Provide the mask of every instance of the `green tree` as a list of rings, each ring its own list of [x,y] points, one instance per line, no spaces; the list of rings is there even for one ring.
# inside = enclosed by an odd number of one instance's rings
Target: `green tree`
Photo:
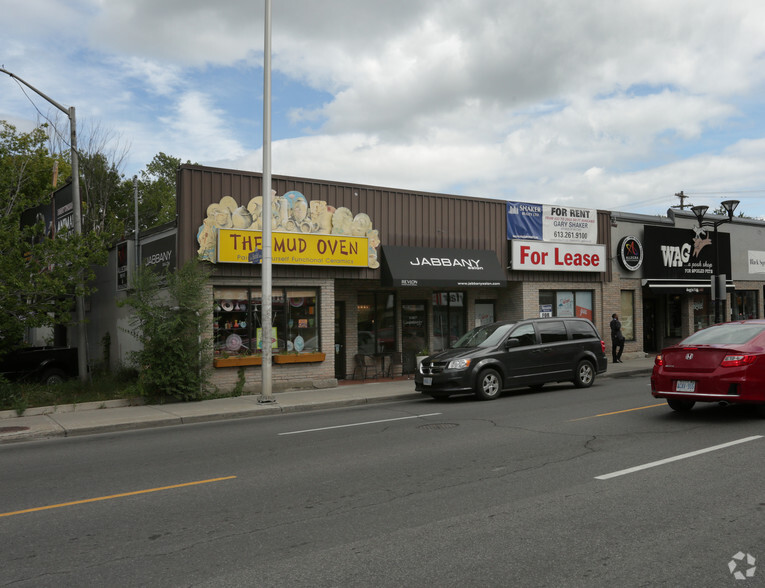
[[[70,323],[75,295],[85,295],[92,290],[86,285],[93,279],[92,264],[104,264],[106,257],[100,238],[96,235],[77,235],[66,233],[55,239],[50,239],[43,219],[22,225],[22,213],[36,207],[49,205],[53,188],[51,178],[57,157],[50,154],[45,146],[46,134],[44,125],[28,133],[19,133],[16,128],[5,121],[0,121],[0,277],[0,355],[20,344],[25,329]]]
[[[103,152],[80,154],[81,185],[83,218],[83,232],[100,234],[106,244],[112,245],[124,237],[128,225],[132,226],[134,215],[134,203],[132,182],[125,179],[118,169],[116,163],[110,161]]]
[[[199,398],[206,393],[209,374],[207,367],[211,361],[209,355],[212,343],[205,333],[212,313],[211,303],[205,287],[209,278],[208,271],[203,263],[193,259],[179,269],[162,276],[149,269],[141,268],[135,274],[130,295],[119,304],[131,307],[134,312],[131,320],[132,334],[142,343],[142,349],[131,353],[131,358],[139,372],[138,391],[140,395],[151,397],[173,397],[183,400],[191,400]]]
[[[721,205],[714,209],[712,213],[716,215],[724,216],[728,216],[728,214],[724,207]],[[742,211],[738,211],[738,214],[733,213],[735,217],[740,218],[751,219],[755,218],[746,214]]]
[[[140,230],[145,230],[174,220],[176,213],[176,194],[177,170],[181,163],[180,159],[159,152],[140,174],[139,183],[140,202],[139,207],[139,216]]]

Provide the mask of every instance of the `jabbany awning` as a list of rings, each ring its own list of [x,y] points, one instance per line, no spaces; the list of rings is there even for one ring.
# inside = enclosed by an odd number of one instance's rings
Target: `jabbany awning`
[[[382,269],[383,284],[387,286],[404,287],[504,287],[507,281],[505,270],[501,266],[495,252],[490,250],[449,249],[391,246],[382,246],[384,262]]]

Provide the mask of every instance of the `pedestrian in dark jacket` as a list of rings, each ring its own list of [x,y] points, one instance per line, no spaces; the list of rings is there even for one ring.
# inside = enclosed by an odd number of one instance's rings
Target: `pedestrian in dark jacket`
[[[612,351],[613,363],[622,363],[621,357],[624,347],[625,338],[622,332],[622,326],[617,314],[612,314],[612,319],[610,323],[612,346]]]

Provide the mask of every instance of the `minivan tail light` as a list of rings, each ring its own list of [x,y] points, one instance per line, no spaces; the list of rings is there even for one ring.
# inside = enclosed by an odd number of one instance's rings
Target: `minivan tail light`
[[[731,354],[725,356],[722,361],[720,365],[722,367],[739,367],[743,366],[750,365],[757,359],[757,355],[747,354]]]
[[[602,352],[605,353],[606,351],[606,345],[604,340],[602,340],[600,341]]]

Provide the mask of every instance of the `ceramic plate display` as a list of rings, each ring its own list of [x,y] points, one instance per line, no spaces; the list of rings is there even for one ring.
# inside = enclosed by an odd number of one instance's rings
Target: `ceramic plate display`
[[[223,300],[221,304],[221,308],[225,311],[229,312],[233,310],[234,306],[232,302],[229,300]]]
[[[295,339],[294,343],[294,347],[296,351],[300,352],[303,350],[304,346],[304,341],[302,337],[303,336],[298,335]]]
[[[304,299],[302,298],[292,298],[294,299],[290,299],[290,305],[294,307],[300,307],[304,304]]]
[[[226,348],[230,351],[237,351],[241,348],[242,344],[242,340],[240,336],[236,334],[232,334],[227,337],[226,342]]]
[[[246,328],[247,324],[246,321],[240,321],[239,323],[239,327],[242,328]]]
[[[288,340],[287,343],[287,349],[288,351],[292,351],[294,348],[293,342]]]

